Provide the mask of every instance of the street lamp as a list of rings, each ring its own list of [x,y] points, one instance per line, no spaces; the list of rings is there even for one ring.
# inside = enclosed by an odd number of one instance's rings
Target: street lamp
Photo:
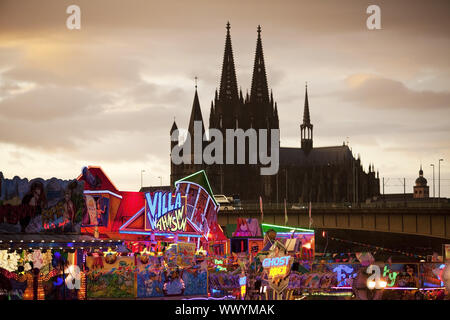
[[[146,170],[141,170],[141,190],[143,186],[143,174],[145,171]]]
[[[440,162],[445,160],[443,159],[439,159],[438,174],[438,196],[439,200],[438,200],[440,203]]]
[[[430,164],[430,165],[433,169],[433,200],[435,197],[435,166],[434,164]]]

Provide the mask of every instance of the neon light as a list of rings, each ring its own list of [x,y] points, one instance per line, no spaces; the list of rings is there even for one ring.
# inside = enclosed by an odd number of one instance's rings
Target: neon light
[[[309,249],[311,249],[311,243],[309,242],[305,244],[304,243],[303,247]]]
[[[424,289],[412,287],[387,287],[383,289],[390,290],[427,290],[442,289],[440,288],[434,288]],[[333,289],[339,289],[337,290],[344,289],[352,289],[352,287],[348,286],[344,286],[346,287],[330,287]]]
[[[207,190],[210,185],[203,187],[196,183],[186,180],[196,175],[194,174],[176,182],[175,186],[176,192],[164,192],[146,193],[144,197],[145,199],[145,205],[126,222],[118,228],[120,233],[147,235],[155,234],[149,232],[161,232],[161,235],[171,237],[178,233],[181,236],[197,238],[204,237],[207,241],[211,233],[209,223],[206,219],[207,212],[218,209],[219,206],[210,207],[216,203],[211,193]],[[196,186],[198,189],[193,196],[191,200],[198,204],[200,192],[205,192],[207,196],[206,207],[202,208],[193,207],[192,216],[190,213],[191,205],[187,205],[187,198],[190,197],[189,192],[190,188]],[[143,216],[144,220],[144,228],[141,227],[131,228],[133,223]],[[187,189],[181,192],[181,186]],[[206,174],[202,179],[207,181]],[[210,223],[215,223],[214,217]],[[187,225],[190,225],[187,231]],[[196,246],[199,247],[199,241]]]
[[[246,293],[246,287],[247,286],[243,285],[241,287],[241,294],[242,300],[245,295]]]
[[[274,267],[270,268],[269,274],[269,278],[270,277],[274,278],[272,277],[282,276],[286,274],[287,272],[287,266],[283,266],[279,267]]]
[[[213,194],[208,178],[207,180],[206,172],[203,170],[201,170],[181,179],[175,182],[176,187],[179,183],[186,183],[193,184],[201,188],[207,192],[209,194],[216,205],[216,206],[220,206],[216,201],[213,196]],[[209,191],[205,189],[201,186],[193,182],[189,181],[186,181],[190,178],[198,174],[202,172],[204,176],[208,186]]]
[[[142,255],[150,254],[150,256],[153,252],[148,251],[147,247],[143,247],[145,248],[141,251],[140,252],[141,256]]]
[[[155,192],[154,194],[148,193],[145,194],[146,203],[146,228],[149,227],[153,230],[166,231],[185,231],[186,225],[186,207],[182,205],[181,197],[181,193],[175,193],[173,196],[171,192]],[[148,221],[149,225],[147,225]]]
[[[110,254],[113,255],[117,254],[117,253],[116,251],[112,251],[111,247],[109,247],[107,252],[104,252],[103,254],[105,257]]]
[[[284,229],[290,230],[301,231],[305,232],[314,233],[314,230],[310,229],[300,228],[295,227],[279,226],[280,225],[267,224],[263,223],[262,226],[272,227]]]
[[[148,231],[137,231],[119,230],[119,233],[128,234],[148,235],[152,235],[153,233],[154,232]],[[178,237],[194,237],[198,238],[202,237],[202,235],[192,234],[178,234]],[[157,236],[174,236],[174,234],[170,233],[154,233]]]
[[[288,232],[277,232],[277,237],[281,238],[286,237],[292,237],[292,234],[294,234],[294,237],[301,235],[314,235],[314,233],[304,232],[294,232],[296,233]]]
[[[314,233],[306,232],[297,232],[291,233],[293,232],[277,232],[277,236],[281,235],[282,236],[292,236],[292,234],[297,235],[314,235]]]
[[[145,207],[142,207],[139,211],[132,216],[128,221],[119,228],[119,232],[120,231],[127,227],[136,217],[144,211]]]
[[[358,275],[356,274],[358,273],[354,272],[354,268],[348,265],[337,265],[332,271],[336,273],[337,274],[337,278],[338,286],[344,286],[347,282],[344,280],[354,278]]]
[[[108,190],[86,190],[85,189],[84,194],[102,194],[104,193],[109,194],[116,197],[120,199],[122,199],[122,196],[112,192]]]
[[[290,258],[290,256],[282,256],[284,257],[267,258],[263,260],[263,267],[266,268],[278,266],[287,266]]]

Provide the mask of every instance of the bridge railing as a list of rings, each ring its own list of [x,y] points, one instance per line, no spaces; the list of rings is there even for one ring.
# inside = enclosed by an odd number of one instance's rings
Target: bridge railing
[[[311,203],[312,210],[315,209],[355,209],[390,208],[446,208],[450,209],[450,204],[447,200],[439,202],[437,201],[424,202],[420,201],[379,201],[367,203],[319,203],[317,202]],[[309,211],[309,203],[299,203],[287,202],[286,205],[286,209],[291,210],[300,210]],[[263,203],[263,210],[284,210],[285,204],[281,203],[265,202],[267,203]],[[247,210],[260,210],[260,202],[241,202],[241,208]]]

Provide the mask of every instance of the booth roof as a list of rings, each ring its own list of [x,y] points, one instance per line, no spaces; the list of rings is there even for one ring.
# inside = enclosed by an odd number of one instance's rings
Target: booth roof
[[[290,232],[294,231],[297,233],[314,233],[314,230],[310,229],[302,228],[288,226],[276,225],[262,223],[261,225],[264,233],[271,229],[272,229],[277,232]]]
[[[91,175],[97,176],[101,181],[101,187],[97,190],[108,190],[115,193],[119,193],[119,191],[115,186],[113,183],[100,167],[92,166],[88,166],[89,171],[93,174]],[[80,175],[77,179],[78,181],[83,180],[81,181],[85,181],[83,176],[81,173]],[[85,182],[84,186],[85,190],[89,190],[89,184]]]
[[[208,179],[206,174],[204,170],[201,170],[181,179],[175,182],[175,186],[176,186],[180,183],[184,182],[186,183],[191,182],[199,185],[203,187],[210,196],[216,205],[218,205],[218,204],[215,198]]]
[[[215,239],[213,240],[218,241],[227,241],[229,237],[226,236],[223,229],[222,228],[218,223],[217,225],[218,229],[216,233],[214,235]]]
[[[65,246],[69,244],[70,247],[103,247],[113,246],[122,243],[122,241],[116,240],[108,240],[96,239],[88,235],[74,234],[38,234],[2,233],[0,236],[0,247],[4,249],[10,247],[22,247],[25,249],[31,247],[55,247],[63,245]]]
[[[140,210],[145,206],[145,194],[141,192],[120,192],[122,199],[119,206],[118,210],[113,222],[112,231],[117,231],[120,227]]]

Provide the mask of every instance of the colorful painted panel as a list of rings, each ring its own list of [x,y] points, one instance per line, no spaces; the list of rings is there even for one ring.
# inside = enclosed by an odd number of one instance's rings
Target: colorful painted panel
[[[86,208],[87,208],[83,216],[82,226],[107,226],[108,222],[109,208],[109,199],[105,197],[98,195],[85,195]]]
[[[159,297],[166,296],[179,296],[202,295],[207,295],[207,272],[197,269],[191,269],[164,271],[154,271],[145,269],[137,274],[137,296],[140,298]]]
[[[89,271],[87,274],[87,298],[135,298],[134,264],[134,257],[117,257],[113,263],[107,263],[103,257],[87,257],[86,261]]]
[[[84,208],[83,193],[83,182],[78,182],[75,180],[62,180],[54,178],[47,180],[39,178],[28,181],[28,179],[21,179],[17,177],[11,180],[0,177],[1,192],[0,197],[0,233],[4,232],[11,233],[18,233],[22,232],[27,233],[52,232],[56,233],[71,232],[80,233],[81,223]]]

